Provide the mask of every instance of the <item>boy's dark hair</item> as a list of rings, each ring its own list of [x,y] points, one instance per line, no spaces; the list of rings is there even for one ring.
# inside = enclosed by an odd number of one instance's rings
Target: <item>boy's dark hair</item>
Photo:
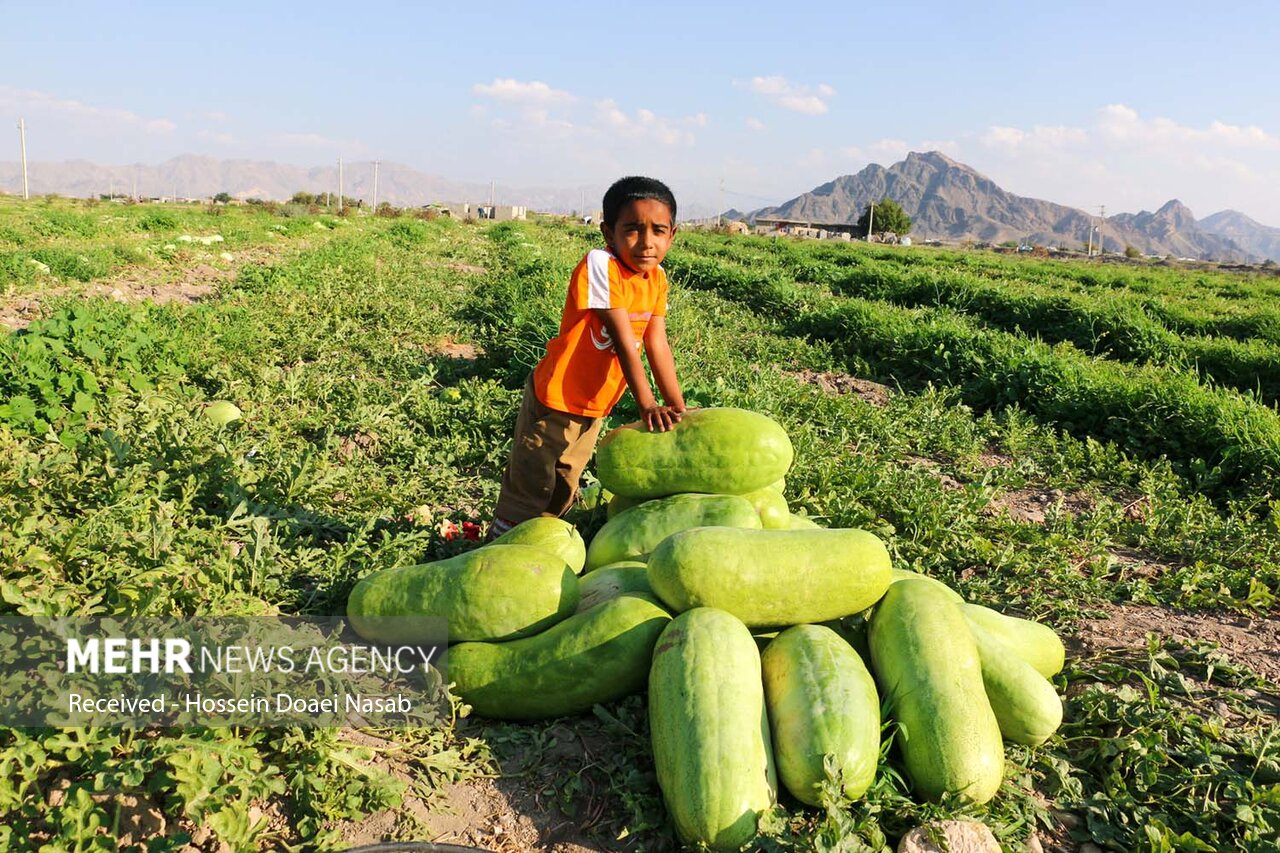
[[[652,178],[637,176],[628,176],[618,180],[606,191],[602,203],[604,224],[611,227],[615,224],[622,207],[629,202],[646,199],[661,201],[669,207],[673,223],[676,217],[677,207],[674,193],[661,181]]]

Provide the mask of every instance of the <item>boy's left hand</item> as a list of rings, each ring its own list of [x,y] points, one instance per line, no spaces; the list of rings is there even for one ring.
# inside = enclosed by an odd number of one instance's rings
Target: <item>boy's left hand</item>
[[[661,406],[656,405],[645,408],[642,412],[642,418],[650,431],[667,431],[676,423],[680,421],[683,414],[683,408],[677,409],[671,406]]]

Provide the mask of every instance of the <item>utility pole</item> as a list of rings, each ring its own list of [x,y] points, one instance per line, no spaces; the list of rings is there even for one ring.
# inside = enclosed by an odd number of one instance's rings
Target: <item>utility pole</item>
[[[493,208],[495,207],[496,186],[496,180],[491,179],[491,190],[489,202],[490,207]],[[494,212],[496,215],[496,210]]]
[[[343,208],[343,170],[341,156],[338,159],[338,211],[340,215]]]
[[[1101,229],[1101,221],[1095,224],[1091,216],[1089,228],[1087,251],[1087,257],[1093,257],[1093,238],[1095,229],[1098,234],[1098,252],[1100,256],[1104,253]],[[1105,204],[1099,207],[1101,219],[1105,220]]]
[[[376,214],[378,206],[378,179],[379,161],[376,159],[373,163],[374,168],[373,179],[373,210]]]
[[[722,215],[724,207],[724,203],[723,201],[725,188],[723,176],[719,184],[719,192],[717,210],[717,228],[722,227]]]
[[[1105,205],[1100,205],[1100,215],[1098,227],[1098,241],[1099,255],[1101,256],[1105,254],[1105,246],[1101,230],[1102,224],[1105,220]]]
[[[869,204],[868,213],[868,229],[866,239],[869,244],[872,240],[874,212],[874,200]]]
[[[27,161],[25,139],[25,118],[20,118],[18,126],[20,133],[23,191],[23,196],[24,200],[29,200]]]

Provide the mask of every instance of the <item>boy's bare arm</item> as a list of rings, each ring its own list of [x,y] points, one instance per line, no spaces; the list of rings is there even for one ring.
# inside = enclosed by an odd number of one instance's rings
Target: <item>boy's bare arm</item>
[[[653,316],[645,332],[645,353],[663,401],[676,413],[684,413],[685,407],[682,392],[676,373],[674,358],[666,335],[665,316]]]
[[[659,406],[649,383],[626,308],[595,309],[609,333],[614,343],[614,348],[625,378],[645,422],[651,430],[666,431],[675,422],[679,420],[679,413],[666,406]]]

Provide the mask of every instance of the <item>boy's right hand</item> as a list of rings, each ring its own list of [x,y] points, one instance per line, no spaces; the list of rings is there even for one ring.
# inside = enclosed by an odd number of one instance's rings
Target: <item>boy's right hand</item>
[[[666,431],[681,420],[683,413],[683,408],[678,410],[674,407],[654,405],[643,409],[641,417],[650,431]]]

